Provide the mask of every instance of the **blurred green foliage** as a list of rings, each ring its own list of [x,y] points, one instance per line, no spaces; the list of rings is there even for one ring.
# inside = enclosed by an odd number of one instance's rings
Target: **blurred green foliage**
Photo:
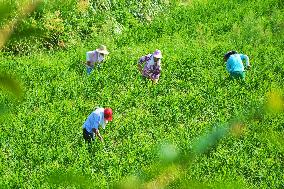
[[[15,78],[8,74],[0,72],[0,91],[11,95],[17,99],[17,100],[21,100],[23,96],[23,90],[19,81]],[[0,102],[0,115],[2,115],[8,111],[9,107],[7,103],[7,101],[3,100],[6,98],[1,95],[2,98]],[[11,98],[10,99],[11,101]]]
[[[12,3],[12,1],[8,2],[10,1],[1,1],[0,6],[0,27],[1,25],[2,27],[5,22],[9,17],[9,15],[10,17],[12,13],[15,13],[15,11],[13,11],[15,8],[15,3]]]
[[[5,89],[10,92],[14,95],[19,98],[20,97],[22,96],[22,90],[20,86],[20,84],[16,79],[5,73],[0,73],[0,88]]]
[[[52,171],[51,172],[47,178],[47,180],[51,186],[59,187],[62,186],[62,187],[69,186],[74,186],[77,188],[92,188],[92,183],[89,176],[83,175],[84,174],[79,174],[73,171],[71,171],[59,170],[61,169]]]

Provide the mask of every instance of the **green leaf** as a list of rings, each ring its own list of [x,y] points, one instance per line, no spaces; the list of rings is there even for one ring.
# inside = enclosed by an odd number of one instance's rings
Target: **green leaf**
[[[15,96],[19,98],[22,94],[22,90],[20,86],[20,83],[15,79],[10,77],[12,76],[9,75],[4,73],[0,73],[0,87],[9,91],[10,92],[12,92]]]
[[[11,14],[15,13],[15,4],[13,4],[10,2],[5,2],[1,1],[0,4],[0,26],[4,23],[5,19],[7,19]]]

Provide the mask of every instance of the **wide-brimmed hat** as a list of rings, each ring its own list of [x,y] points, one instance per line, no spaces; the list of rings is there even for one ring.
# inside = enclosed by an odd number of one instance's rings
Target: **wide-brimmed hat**
[[[153,54],[154,57],[157,58],[162,58],[162,54],[160,50],[156,50]]]
[[[110,108],[105,108],[104,111],[104,118],[109,121],[112,121],[112,109]]]
[[[96,48],[96,51],[102,54],[105,54],[106,55],[110,53],[108,52],[107,49],[105,45],[101,45],[97,50]]]

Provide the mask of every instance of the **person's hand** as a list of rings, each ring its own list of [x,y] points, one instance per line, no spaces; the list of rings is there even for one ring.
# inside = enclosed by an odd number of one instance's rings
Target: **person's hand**
[[[140,65],[138,63],[137,68],[139,72],[141,72],[141,68],[142,69]]]
[[[104,143],[103,137],[99,136],[101,137],[99,137],[100,141]]]

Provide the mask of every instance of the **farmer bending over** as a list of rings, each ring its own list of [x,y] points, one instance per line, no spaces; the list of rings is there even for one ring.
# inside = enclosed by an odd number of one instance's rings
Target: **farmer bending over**
[[[151,79],[154,84],[156,84],[158,81],[160,76],[161,68],[161,61],[162,55],[160,50],[156,50],[153,54],[149,54],[140,58],[138,62],[138,69],[143,76],[149,79]],[[144,63],[144,67],[142,66]]]
[[[103,143],[103,138],[100,134],[99,129],[100,127],[104,129],[105,129],[105,127],[108,122],[108,121],[112,121],[112,109],[110,108],[98,108],[90,114],[83,125],[83,136],[86,142],[90,142],[89,143],[94,140],[94,133]]]
[[[245,65],[247,69],[250,69],[250,65],[248,56],[243,54],[238,54],[238,52],[236,51],[228,51],[224,56],[224,60],[226,63],[226,68],[230,75],[230,78],[233,79],[241,79],[243,82],[245,78],[245,72],[244,68],[243,61],[244,59],[246,63]]]
[[[102,45],[99,48],[93,51],[88,51],[86,54],[86,61],[87,73],[88,75],[91,74],[92,70],[94,69],[94,65],[97,64],[97,67],[100,68],[100,64],[104,61],[106,55],[110,53],[107,51],[106,46]]]

